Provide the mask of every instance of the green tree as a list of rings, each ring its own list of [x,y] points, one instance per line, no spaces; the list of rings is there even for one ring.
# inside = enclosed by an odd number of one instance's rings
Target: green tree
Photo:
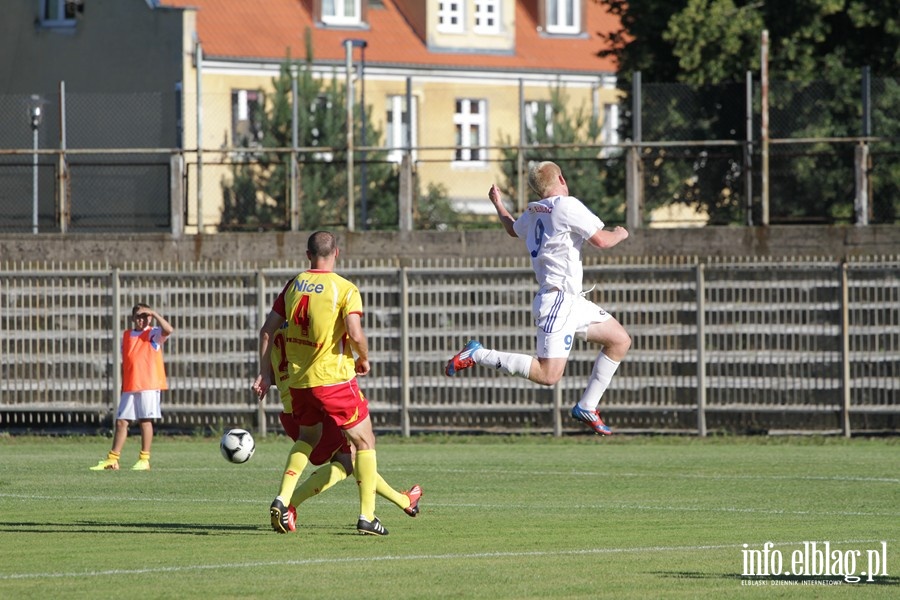
[[[527,130],[524,142],[524,160],[527,172],[528,165],[538,161],[551,160],[561,167],[572,194],[576,196],[608,224],[623,223],[625,219],[625,203],[620,180],[618,185],[611,183],[610,179],[622,178],[623,162],[615,151],[609,157],[602,149],[602,126],[586,107],[582,105],[572,112],[569,107],[568,99],[560,88],[550,88],[550,101],[534,112],[534,127]],[[502,179],[500,186],[502,192],[509,198],[518,198],[517,154],[516,142],[511,136],[501,132],[499,136],[500,145]],[[533,191],[525,189],[525,198],[533,197]]]
[[[265,149],[292,147],[292,77],[296,71],[298,114],[298,147],[322,150],[299,153],[297,162],[301,229],[345,226],[347,221],[346,114],[346,88],[339,83],[336,71],[328,81],[316,80],[312,74],[313,56],[310,37],[307,32],[307,59],[303,62],[292,62],[289,56],[281,65],[279,76],[272,79],[272,90],[255,115],[261,134],[256,147],[250,147],[238,157],[229,177],[222,182],[224,204],[220,230],[287,229],[290,224],[290,152]],[[355,156],[355,221],[359,229],[397,229],[399,220],[398,205],[399,175],[397,166],[388,161],[386,151],[376,150],[366,152],[366,178],[367,220],[362,224],[359,152]],[[371,107],[366,106],[367,146],[377,146],[382,138],[382,131],[372,123]],[[437,191],[428,196],[433,202],[446,204],[446,195]],[[362,122],[360,118],[354,125],[359,129]],[[361,139],[357,130],[355,140]]]
[[[619,66],[621,88],[630,103],[631,73],[641,71],[645,89],[642,110],[643,140],[742,140],[744,105],[741,88],[746,71],[760,71],[760,31],[768,29],[771,41],[769,54],[771,135],[784,138],[858,136],[861,132],[860,80],[862,67],[869,66],[880,87],[873,107],[878,126],[875,135],[897,138],[900,119],[886,114],[900,102],[896,78],[900,73],[900,17],[895,0],[807,0],[785,3],[726,0],[594,0],[621,18],[622,29],[603,33],[612,46],[601,54],[614,56]],[[774,214],[783,218],[849,220],[853,207],[853,149],[848,145],[821,144],[773,147],[771,192]],[[698,152],[646,151],[647,182],[658,204],[673,202],[699,203],[715,222],[740,222],[743,202],[740,156],[706,150]],[[876,189],[875,213],[880,220],[894,220],[898,214],[898,168],[887,151],[882,157],[876,156],[871,185]],[[674,85],[667,90],[650,82],[675,82],[683,85],[691,99],[687,103],[673,100]],[[630,131],[630,117],[626,114],[623,131]]]

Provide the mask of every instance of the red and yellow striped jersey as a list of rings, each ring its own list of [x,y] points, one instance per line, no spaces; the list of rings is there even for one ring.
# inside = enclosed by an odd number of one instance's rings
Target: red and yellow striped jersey
[[[356,313],[362,315],[363,308],[359,289],[351,282],[333,272],[310,269],[301,273],[287,283],[273,305],[273,311],[285,318],[288,324],[285,333],[285,350],[290,388],[308,388],[345,382],[355,378],[355,359],[346,333],[345,318],[350,314]]]

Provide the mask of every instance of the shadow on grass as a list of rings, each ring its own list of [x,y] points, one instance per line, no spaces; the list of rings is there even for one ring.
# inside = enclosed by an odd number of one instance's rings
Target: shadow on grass
[[[895,586],[900,584],[900,577],[894,576],[875,577],[870,583],[863,575],[859,582],[850,582],[844,581],[843,577],[807,576],[770,576],[744,577],[739,574],[710,573],[687,571],[658,571],[650,574],[662,577],[677,579],[704,580],[730,580],[738,582],[748,582],[744,585],[755,585],[759,586],[774,585],[795,585],[807,587],[811,585],[879,585]]]
[[[268,523],[254,524],[220,524],[216,525],[191,523],[136,522],[78,521],[73,523],[35,522],[10,522],[0,521],[0,532],[9,533],[50,533],[58,535],[62,533],[97,533],[114,534],[118,533],[132,535],[136,533],[160,534],[208,535],[235,533],[258,533],[268,535],[274,535]],[[303,530],[329,529],[323,526],[303,524]]]
[[[655,576],[677,579],[706,580],[714,580],[719,579],[739,581],[742,576],[734,574],[712,573],[689,571],[658,571],[650,573]]]

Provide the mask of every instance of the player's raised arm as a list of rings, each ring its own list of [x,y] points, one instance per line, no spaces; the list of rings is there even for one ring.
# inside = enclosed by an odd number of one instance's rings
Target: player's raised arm
[[[499,189],[494,183],[491,187],[487,196],[493,205],[504,228],[511,237],[518,237],[514,230],[514,226],[515,220],[506,208],[502,201],[501,194]]]
[[[590,244],[599,249],[608,249],[627,239],[629,235],[627,230],[620,225],[609,231],[601,229],[597,230],[592,237],[588,240]]]

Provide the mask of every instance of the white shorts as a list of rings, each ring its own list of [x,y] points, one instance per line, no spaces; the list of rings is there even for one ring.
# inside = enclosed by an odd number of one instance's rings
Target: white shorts
[[[537,294],[533,302],[533,314],[537,331],[537,357],[542,358],[567,358],[570,354],[575,336],[585,340],[590,324],[608,321],[612,316],[599,306],[587,300],[583,296],[570,294],[559,291],[550,291]]]
[[[131,421],[139,419],[159,419],[162,417],[161,412],[161,390],[146,390],[144,391],[122,393],[116,418]]]

